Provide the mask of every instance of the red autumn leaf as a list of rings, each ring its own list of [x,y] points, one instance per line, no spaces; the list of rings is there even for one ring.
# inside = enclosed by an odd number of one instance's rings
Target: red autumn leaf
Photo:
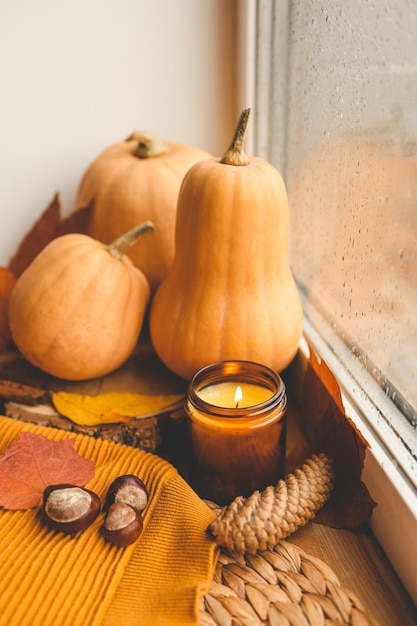
[[[93,478],[95,464],[77,453],[73,448],[75,440],[70,438],[57,442],[51,440],[41,435],[25,432],[15,439],[6,451],[0,458],[0,506],[10,510],[19,510],[32,508],[39,505],[45,487],[53,484],[68,483],[83,487]]]
[[[20,243],[15,253],[10,260],[7,268],[18,278],[35,257],[42,249],[53,237],[61,217],[61,212],[59,198],[56,193],[51,202],[24,237]]]
[[[55,238],[63,234],[74,232],[88,234],[90,225],[92,206],[88,206],[71,213],[66,217],[62,219],[61,210],[61,204],[58,194],[55,194],[50,203],[23,238],[18,246],[16,251],[9,261],[8,269],[18,278],[28,266],[47,244]]]
[[[3,267],[0,267],[0,354],[6,351],[7,348],[13,344],[13,342],[9,326],[8,311],[8,307],[11,293],[15,284],[16,280],[15,276],[7,269]]]
[[[90,235],[93,206],[93,202],[85,207],[80,208],[64,217],[57,226],[55,237],[70,233],[78,233]]]

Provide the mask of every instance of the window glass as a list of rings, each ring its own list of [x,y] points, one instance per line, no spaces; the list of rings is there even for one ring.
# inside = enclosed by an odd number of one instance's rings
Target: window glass
[[[263,152],[283,172],[289,195],[291,233],[290,254],[292,268],[304,298],[306,315],[321,332],[336,331],[362,368],[376,380],[407,421],[408,435],[407,445],[416,459],[417,442],[417,226],[417,3],[405,0],[393,1],[293,0],[285,4],[285,23],[280,22],[276,7],[265,17],[265,2],[258,2],[258,53],[266,45],[262,37],[263,21],[273,25],[273,37],[286,40],[286,57],[271,54],[270,68],[271,84],[281,84],[280,100],[285,100],[286,119],[279,129],[269,122],[270,144],[283,146],[280,155]],[[277,119],[272,105],[268,113],[270,119]],[[283,50],[275,44],[271,49]]]

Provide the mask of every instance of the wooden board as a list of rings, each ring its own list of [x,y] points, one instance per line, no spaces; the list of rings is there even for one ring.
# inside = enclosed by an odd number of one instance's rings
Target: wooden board
[[[139,419],[133,419],[126,423],[107,424],[92,427],[77,425],[58,413],[52,404],[52,393],[62,391],[92,396],[108,392],[117,392],[140,393],[152,395],[167,394],[185,394],[187,383],[165,368],[153,351],[149,340],[145,337],[139,344],[131,358],[118,370],[102,378],[85,381],[65,381],[48,375],[28,363],[15,349],[0,356],[0,408],[3,414],[21,420],[112,440],[166,456],[170,452],[169,448],[173,447],[172,453],[175,459],[178,453],[175,449],[176,441],[181,441],[183,430],[182,403],[156,415],[143,416]]]

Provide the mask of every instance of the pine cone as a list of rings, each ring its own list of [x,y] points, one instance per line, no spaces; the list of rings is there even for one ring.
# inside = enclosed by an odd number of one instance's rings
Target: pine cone
[[[323,454],[311,456],[302,467],[278,482],[276,486],[269,486],[261,492],[257,491],[247,498],[237,497],[232,503],[221,510],[218,516],[209,526],[208,531],[215,539],[218,545],[231,552],[242,554],[246,552],[253,554],[258,550],[264,550],[272,547],[312,519],[329,497],[334,485],[334,475],[331,461]]]

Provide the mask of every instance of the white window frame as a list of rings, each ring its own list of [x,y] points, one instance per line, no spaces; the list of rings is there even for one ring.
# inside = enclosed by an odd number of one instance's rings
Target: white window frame
[[[401,454],[394,439],[388,444],[380,437],[380,412],[395,410],[388,399],[385,406],[373,404],[338,358],[338,351],[343,349],[341,340],[335,335],[329,338],[326,332],[326,340],[306,319],[304,332],[309,343],[325,361],[339,382],[346,415],[350,418],[369,444],[365,457],[363,479],[377,505],[372,514],[370,526],[412,599],[417,606],[417,580],[415,562],[417,551],[417,491],[400,464]],[[279,88],[286,82],[286,26],[289,0],[239,0],[238,9],[239,108],[251,107],[253,114],[246,142],[247,152],[285,166],[284,145],[270,145],[267,138],[270,131],[271,119],[277,121],[277,116],[270,113],[279,111],[278,120],[285,120],[286,103],[284,99],[285,89]],[[278,68],[271,67],[272,52],[268,45],[279,45],[282,64],[279,85],[271,82],[271,73]],[[308,358],[308,342],[301,342],[300,351]],[[373,384],[369,379],[365,384]]]

